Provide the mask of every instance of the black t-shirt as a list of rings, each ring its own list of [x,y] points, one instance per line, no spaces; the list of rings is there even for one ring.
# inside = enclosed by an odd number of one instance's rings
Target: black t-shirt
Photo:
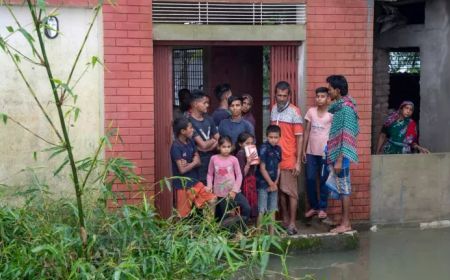
[[[186,177],[193,180],[185,180],[184,182],[180,179],[176,179],[172,180],[172,184],[175,189],[181,189],[184,185],[184,187],[189,188],[193,186],[198,180],[198,168],[195,168],[183,174],[181,174],[176,163],[177,160],[185,159],[187,163],[192,163],[195,154],[197,150],[194,141],[191,139],[187,139],[187,144],[183,143],[177,139],[172,144],[170,153],[171,157],[172,165],[173,176],[177,176]]]
[[[214,137],[217,133],[217,129],[215,124],[212,118],[208,116],[206,116],[200,121],[196,119],[191,116],[189,119],[193,126],[194,130],[193,138],[200,136],[204,142]]]

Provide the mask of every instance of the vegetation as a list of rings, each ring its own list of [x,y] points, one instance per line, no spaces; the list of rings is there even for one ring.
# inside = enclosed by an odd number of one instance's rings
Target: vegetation
[[[56,175],[66,168],[70,172],[66,183],[72,184],[75,198],[54,198],[49,191],[49,187],[35,175],[28,189],[17,194],[24,199],[24,204],[18,207],[0,206],[0,279],[220,279],[227,279],[240,275],[251,277],[262,277],[266,271],[271,247],[280,248],[280,238],[250,231],[243,233],[232,233],[221,229],[212,218],[198,214],[189,219],[178,220],[175,216],[166,220],[160,219],[152,205],[153,197],[147,197],[148,183],[133,172],[135,166],[126,159],[118,157],[103,158],[105,149],[112,146],[110,140],[120,140],[118,133],[112,129],[99,140],[98,146],[91,156],[78,160],[68,128],[75,124],[81,110],[77,106],[76,85],[85,73],[80,77],[74,78],[75,71],[93,25],[103,5],[101,0],[93,10],[93,17],[66,79],[54,77],[43,37],[45,30],[50,28],[46,23],[48,17],[57,14],[57,9],[49,11],[44,0],[26,0],[32,20],[32,25],[20,23],[14,13],[14,9],[0,1],[7,8],[15,22],[12,26],[6,26],[9,35],[0,38],[0,49],[7,54],[27,88],[31,98],[35,101],[51,128],[57,142],[39,135],[10,115],[2,113],[1,118],[6,125],[9,121],[23,128],[38,139],[48,144],[49,148],[42,151],[52,158],[61,158],[61,165],[54,170],[48,171]],[[121,184],[142,190],[142,204],[135,206],[124,206],[115,212],[108,209],[107,204],[116,200],[116,194],[112,191],[114,184]],[[33,77],[25,77],[23,67],[45,68],[53,102],[44,106],[29,81]],[[29,44],[31,56],[11,45],[9,39],[14,35],[23,36]],[[85,67],[94,67],[101,63],[99,57],[93,57]],[[54,120],[48,111],[50,107],[58,113]],[[264,223],[268,225],[274,222],[268,219]],[[163,185],[167,185],[168,179],[163,179]]]

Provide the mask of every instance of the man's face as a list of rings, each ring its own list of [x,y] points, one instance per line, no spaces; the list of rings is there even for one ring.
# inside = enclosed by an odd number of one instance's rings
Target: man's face
[[[289,100],[289,90],[287,89],[284,90],[278,89],[277,88],[275,96],[277,105],[282,106],[286,105],[286,104]]]
[[[239,100],[234,100],[229,107],[230,112],[233,117],[238,117],[242,115],[242,102]]]
[[[198,98],[195,102],[194,100],[194,108],[195,108],[199,111],[203,113],[207,113],[207,112],[209,105],[208,99],[207,97],[203,97],[199,99]]]
[[[334,88],[328,83],[327,86],[330,98],[332,99],[330,100],[336,100],[340,95],[340,94],[339,90]]]

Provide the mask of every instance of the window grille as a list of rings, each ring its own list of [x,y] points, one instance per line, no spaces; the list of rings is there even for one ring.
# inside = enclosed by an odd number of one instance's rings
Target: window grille
[[[390,51],[389,54],[390,61],[389,66],[389,73],[401,73],[420,74],[420,51]]]
[[[179,106],[178,91],[184,88],[188,88],[191,92],[194,89],[202,89],[203,85],[203,51],[200,47],[195,49],[173,49],[173,76],[174,102],[176,106]]]

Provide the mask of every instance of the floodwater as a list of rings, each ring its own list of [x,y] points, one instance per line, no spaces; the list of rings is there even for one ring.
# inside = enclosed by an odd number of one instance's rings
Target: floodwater
[[[288,257],[287,264],[289,275],[298,278],[310,275],[314,278],[306,279],[329,280],[421,280],[427,279],[434,280],[450,280],[450,229],[435,229],[425,230],[402,228],[381,229],[377,232],[360,232],[360,248],[353,251],[297,255]],[[272,259],[268,269],[275,271],[281,271],[280,260]],[[278,274],[267,279],[282,279]]]

